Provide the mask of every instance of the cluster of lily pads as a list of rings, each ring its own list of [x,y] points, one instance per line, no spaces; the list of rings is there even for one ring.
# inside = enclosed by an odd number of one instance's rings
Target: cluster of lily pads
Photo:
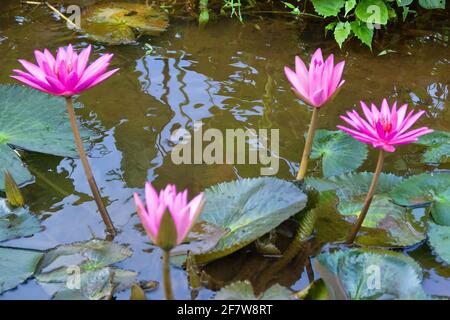
[[[215,299],[432,299],[422,288],[422,269],[413,259],[399,252],[387,249],[411,247],[426,240],[445,264],[450,264],[450,173],[444,170],[436,170],[409,177],[381,173],[381,166],[374,172],[356,172],[366,159],[368,152],[367,142],[376,148],[392,151],[389,139],[371,141],[376,132],[368,128],[367,134],[348,134],[342,131],[316,130],[318,109],[330,102],[343,83],[341,79],[343,67],[334,66],[332,57],[324,63],[320,51],[316,51],[310,65],[311,79],[305,77],[306,67],[297,57],[295,72],[286,72],[296,94],[313,107],[313,115],[297,179],[292,181],[263,177],[226,182],[210,187],[189,202],[187,191],[179,193],[170,185],[158,193],[148,182],[145,189],[145,205],[135,193],[137,211],[150,240],[162,249],[164,260],[164,286],[167,299],[174,298],[170,287],[169,258],[176,265],[184,265],[188,270],[192,288],[201,286],[199,267],[229,255],[261,239],[288,220],[296,221],[297,230],[291,242],[295,245],[309,241],[311,236],[324,243],[335,243],[336,247],[315,257],[315,267],[321,277],[297,293],[278,284],[256,295],[251,282],[241,281],[226,285],[215,295]],[[75,118],[71,113],[73,96],[111,76],[116,70],[106,72],[111,55],[104,56],[88,66],[89,50],[77,55],[70,46],[59,50],[55,59],[48,51],[36,52],[37,65],[20,61],[29,74],[16,69],[16,79],[44,93],[14,85],[0,85],[0,172],[6,172],[0,178],[0,188],[8,196],[0,201],[0,242],[33,235],[44,230],[24,203],[19,188],[33,181],[33,176],[21,159],[21,153],[32,151],[68,157],[77,156],[75,142],[82,160],[87,162]],[[146,298],[142,291],[146,285],[137,283],[137,272],[117,268],[114,264],[131,256],[132,252],[126,245],[112,242],[116,231],[106,212],[102,217],[109,232],[107,240],[95,239],[78,243],[64,244],[44,251],[0,246],[0,293],[14,288],[32,276],[44,287],[51,284],[54,299],[108,299],[120,291],[131,288],[134,297]],[[448,162],[450,133],[425,130],[415,143],[426,147],[422,160],[437,166]],[[310,159],[320,160],[323,177],[307,176],[307,165]],[[380,269],[378,282],[369,286],[366,270],[374,266]],[[381,118],[383,127],[378,127],[378,134],[382,136],[392,129],[388,118]],[[85,171],[95,198],[96,186],[87,164]],[[339,245],[347,239],[348,244],[355,243],[360,249]],[[400,137],[400,142],[409,141],[410,136]],[[355,218],[362,223],[355,229]],[[69,116],[64,111],[64,100],[64,96]],[[399,137],[401,129],[390,137]],[[348,242],[348,233],[354,236]],[[381,112],[387,112],[383,105]]]

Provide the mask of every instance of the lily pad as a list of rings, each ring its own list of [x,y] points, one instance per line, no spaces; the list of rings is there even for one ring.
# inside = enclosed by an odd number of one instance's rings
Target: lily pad
[[[39,220],[35,217],[26,209],[21,207],[12,209],[7,203],[6,199],[0,199],[0,242],[17,238],[30,236],[43,230],[45,228],[39,224]]]
[[[0,294],[8,290],[13,289],[33,275],[40,260],[43,254],[38,251],[29,250],[13,248],[4,248],[0,247]]]
[[[450,265],[450,226],[442,226],[434,223],[430,221],[429,224],[429,228],[428,232],[430,245],[439,256],[441,258],[448,264]]]
[[[401,178],[391,174],[381,174],[377,190],[363,224],[363,228],[356,239],[356,244],[371,246],[406,247],[422,241],[426,238],[424,227],[417,222],[411,212],[393,203],[387,195],[392,188],[401,181]],[[372,179],[373,173],[352,173],[327,179],[307,178],[306,183],[322,192],[331,191],[335,192],[339,199],[337,207],[328,200],[324,200],[326,209],[319,209],[318,229],[321,237],[324,230],[337,229],[342,230],[347,229],[347,225],[342,219],[349,223],[353,224],[359,215]],[[331,234],[341,241],[339,231]],[[327,241],[334,241],[326,234]],[[319,211],[328,211],[326,216]]]
[[[293,300],[292,292],[287,288],[276,284],[270,288],[258,297],[256,297],[252,286],[249,281],[238,281],[224,287],[215,295],[215,300]]]
[[[322,165],[323,175],[326,177],[337,175],[353,171],[359,167],[367,157],[368,150],[366,144],[362,143],[341,131],[317,130],[314,139],[312,151],[311,155],[311,159],[322,159]]]
[[[128,247],[111,242],[95,239],[89,241],[81,242],[59,246],[48,251],[45,254],[40,264],[36,277],[37,281],[45,287],[46,284],[60,284],[60,287],[54,295],[53,299],[87,299],[91,300],[106,299],[112,296],[112,294],[130,288],[136,280],[137,273],[113,267],[110,266],[131,256],[132,252]]]
[[[371,300],[384,299],[428,299],[429,297],[424,291],[422,287],[422,272],[420,266],[412,259],[400,253],[390,251],[353,249],[321,254],[315,261],[316,267],[327,286],[328,291],[333,299],[350,299],[354,300],[367,299]]]
[[[307,197],[294,183],[275,178],[263,177],[262,178],[244,179],[215,185],[205,190],[206,203],[199,221],[205,221],[228,231],[220,240],[213,250],[205,254],[198,255],[196,259],[198,263],[203,264],[230,254],[244,247],[275,228],[290,217],[301,210],[306,206]]]
[[[142,4],[138,4],[119,2],[112,2],[108,3],[103,3],[91,6],[83,13],[81,26],[84,32],[92,39],[96,41],[105,42],[109,44],[126,44],[133,43],[139,34],[152,35],[157,35],[167,29],[169,21],[166,13],[153,7]]]
[[[0,190],[4,190],[4,173],[7,169],[19,186],[31,181],[33,177],[14,150],[19,149],[66,157],[76,157],[77,153],[63,98],[51,96],[36,90],[16,85],[0,85]]]
[[[448,163],[450,159],[450,132],[440,131],[435,131],[429,134],[421,136],[416,143],[427,147],[427,151],[423,155],[421,160],[425,163],[431,163],[435,164],[444,163]]]
[[[410,207],[424,207],[431,206],[431,213],[435,222],[441,225],[450,226],[450,172],[440,172],[438,173],[425,173],[411,177],[405,180],[392,190],[390,195],[395,202],[400,205]]]

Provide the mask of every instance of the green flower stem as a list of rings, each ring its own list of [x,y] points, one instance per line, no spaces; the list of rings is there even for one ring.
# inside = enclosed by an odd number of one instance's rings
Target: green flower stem
[[[313,113],[311,118],[311,122],[309,128],[303,153],[300,165],[300,168],[297,176],[297,180],[301,181],[303,180],[305,176],[307,171],[308,163],[312,148],[312,146],[317,125],[318,116],[319,108],[314,107],[313,109]]]
[[[369,209],[371,204],[382,169],[384,161],[384,154],[383,149],[380,149],[376,168],[369,190],[365,199],[364,204],[358,217],[357,221],[353,227],[347,239],[346,244],[349,245],[353,244],[354,241],[361,227]]]
[[[174,298],[172,290],[170,272],[170,250],[163,250],[163,279],[165,296],[166,300],[174,300]]]
[[[116,235],[116,231],[108,213],[101,198],[101,196],[90,166],[84,149],[83,144],[77,124],[74,110],[73,105],[72,97],[66,97],[67,109],[76,145],[78,149],[79,154],[85,173],[94,198],[101,216],[107,228],[108,236],[113,237]]]

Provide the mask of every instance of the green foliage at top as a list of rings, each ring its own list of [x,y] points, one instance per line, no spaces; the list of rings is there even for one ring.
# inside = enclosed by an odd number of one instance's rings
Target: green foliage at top
[[[427,9],[445,9],[446,0],[311,0],[314,9],[317,14],[331,21],[327,25],[325,29],[327,31],[334,30],[334,38],[341,48],[346,40],[354,36],[371,49],[373,36],[375,30],[385,27],[391,22],[400,19],[396,16],[400,13],[402,19],[405,20],[408,14],[414,11],[409,8],[417,4],[421,7]],[[292,10],[293,14],[301,15],[305,14],[299,10],[298,7],[292,8],[289,6]]]

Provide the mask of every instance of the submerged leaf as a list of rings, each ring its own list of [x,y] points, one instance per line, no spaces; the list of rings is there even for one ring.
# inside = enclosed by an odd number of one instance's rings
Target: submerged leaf
[[[317,130],[314,139],[312,151],[311,155],[311,159],[322,159],[322,163],[323,173],[325,177],[337,175],[353,171],[359,167],[367,157],[367,146],[364,144],[354,139],[349,135],[341,131]]]
[[[387,195],[392,188],[401,181],[401,178],[390,174],[381,174],[375,195],[363,224],[363,228],[356,238],[356,243],[361,245],[374,246],[402,247],[414,245],[426,238],[424,227],[417,222],[412,214],[404,208],[393,203]],[[307,183],[322,192],[329,191],[335,192],[339,200],[336,208],[335,203],[329,200],[322,200],[324,208],[319,209],[318,237],[325,241],[341,241],[349,226],[355,222],[361,211],[365,198],[373,177],[373,173],[351,173],[345,175],[323,179],[310,178],[306,179]],[[339,230],[328,235],[332,229]],[[327,197],[322,194],[322,198]]]
[[[293,183],[275,178],[263,177],[264,178],[244,179],[216,185],[205,190],[206,203],[199,221],[205,221],[228,231],[220,240],[213,251],[196,256],[198,263],[206,263],[232,253],[249,244],[273,229],[306,206],[307,196]]]
[[[0,247],[0,294],[17,286],[33,275],[39,262],[43,255],[41,252],[23,249],[13,248],[4,248]]]
[[[246,281],[239,281],[230,284],[222,288],[215,296],[215,300],[289,300],[293,299],[292,292],[288,289],[277,284],[271,287],[258,297],[256,297],[252,286],[250,282]]]
[[[33,176],[22,163],[14,148],[54,155],[68,157],[76,157],[77,153],[63,98],[53,96],[28,88],[16,85],[0,85],[0,190],[4,190],[4,173],[7,169],[19,186],[33,180]]]
[[[450,226],[450,173],[446,172],[440,172],[438,173],[425,173],[413,176],[405,180],[393,189],[390,195],[395,202],[400,205],[410,207],[426,207],[431,205],[431,213],[436,223],[443,225]]]
[[[14,179],[9,172],[7,169],[4,175],[5,187],[5,191],[7,199],[10,205],[16,207],[20,207],[24,206],[24,199],[21,192],[16,183]]]
[[[83,14],[82,19],[82,23],[83,31],[87,33],[88,37],[96,41],[105,42],[109,44],[128,44],[134,42],[139,34],[151,35],[157,35],[167,29],[168,25],[168,18],[166,13],[153,7],[142,4],[119,2],[110,2],[90,6]]]
[[[325,282],[332,298],[337,299],[371,299],[428,299],[429,297],[424,291],[421,284],[422,280],[422,270],[414,260],[402,254],[389,251],[352,249],[339,251],[332,253],[325,253],[317,257],[316,264],[318,270]]]
[[[8,205],[6,200],[0,198],[0,242],[17,238],[30,236],[43,230],[44,228],[40,223],[38,219],[29,213],[28,209],[20,207],[21,208],[11,209]]]
[[[295,297],[298,299],[303,300],[329,300],[330,298],[328,292],[328,290],[323,279],[318,279],[311,283],[299,292],[295,293]]]

